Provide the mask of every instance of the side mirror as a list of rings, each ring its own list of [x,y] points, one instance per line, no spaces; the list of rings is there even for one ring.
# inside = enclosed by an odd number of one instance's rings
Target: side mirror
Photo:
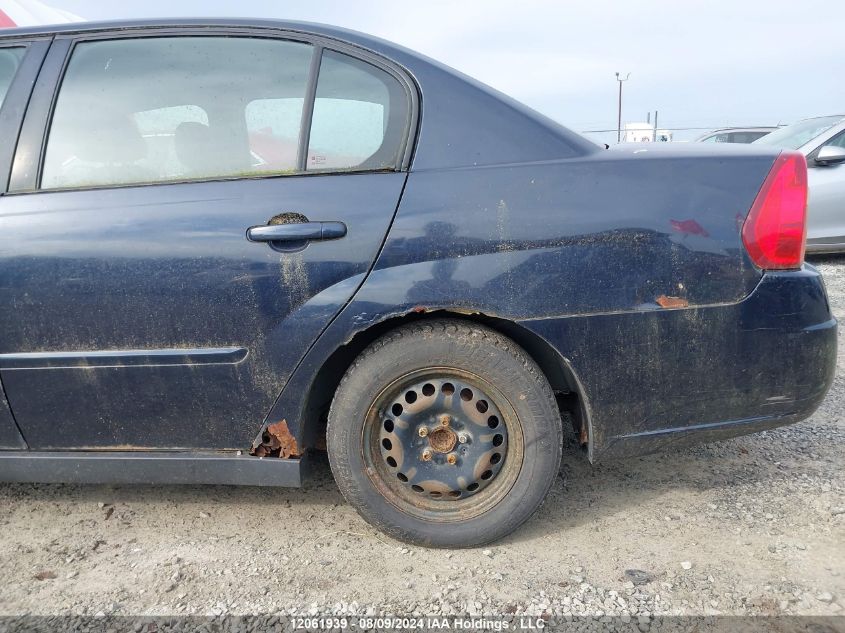
[[[814,160],[817,165],[833,165],[845,162],[845,148],[833,145],[824,145],[818,152]]]

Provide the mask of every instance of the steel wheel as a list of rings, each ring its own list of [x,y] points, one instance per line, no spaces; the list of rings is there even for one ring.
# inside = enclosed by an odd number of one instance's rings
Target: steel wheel
[[[479,376],[453,368],[439,367],[414,371],[397,379],[376,397],[367,415],[362,446],[369,476],[388,501],[404,512],[440,521],[461,520],[483,513],[500,501],[512,487],[522,463],[522,431],[512,406],[498,390]]]
[[[551,388],[537,365],[515,342],[483,326],[451,319],[437,319],[403,325],[373,341],[351,364],[337,388],[328,416],[327,443],[330,465],[341,493],[368,522],[396,538],[425,546],[466,547],[491,542],[515,530],[538,509],[559,470],[561,454],[561,422]]]

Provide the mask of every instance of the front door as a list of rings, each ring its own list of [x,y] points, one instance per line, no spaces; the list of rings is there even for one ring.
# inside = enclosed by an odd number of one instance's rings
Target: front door
[[[208,32],[120,35],[76,42],[57,42],[49,54],[26,121],[9,193],[0,199],[0,375],[25,440],[32,449],[103,448],[248,448],[297,362],[363,280],[385,236],[402,192],[411,100],[407,85],[393,72],[308,41]],[[39,128],[31,119],[47,101],[56,103],[40,153],[27,146]],[[55,100],[51,96],[66,54],[70,57]]]

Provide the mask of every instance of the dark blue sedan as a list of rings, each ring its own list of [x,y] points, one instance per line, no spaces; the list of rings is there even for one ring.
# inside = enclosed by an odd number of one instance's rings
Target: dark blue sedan
[[[365,519],[399,539],[435,546],[468,546],[492,541],[516,529],[537,510],[559,470],[564,427],[572,427],[591,462],[738,435],[799,421],[815,411],[832,382],[836,352],[836,326],[819,272],[804,263],[806,164],[801,154],[765,147],[622,146],[606,150],[508,98],[436,62],[375,38],[327,26],[261,21],[184,21],[93,24],[4,32],[0,41],[0,266],[0,479],[8,481],[300,485],[310,451],[326,447],[339,488]]]

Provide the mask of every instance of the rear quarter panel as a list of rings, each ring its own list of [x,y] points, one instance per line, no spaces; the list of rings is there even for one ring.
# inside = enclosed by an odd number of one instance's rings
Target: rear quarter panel
[[[381,255],[360,290],[323,335],[277,403],[268,419],[297,419],[295,401],[310,381],[302,377],[317,369],[336,348],[372,326],[397,315],[440,310],[481,314],[520,323],[547,341],[580,378],[593,423],[590,449],[596,455],[624,436],[718,420],[745,412],[736,407],[741,389],[754,387],[753,376],[742,379],[720,370],[727,350],[747,350],[752,341],[724,335],[743,327],[741,313],[724,311],[743,302],[764,277],[748,260],[740,237],[741,225],[777,153],[694,152],[687,156],[630,150],[623,152],[599,152],[575,159],[467,168],[412,171]],[[710,406],[714,397],[728,404],[723,408]],[[760,325],[748,316],[747,322],[752,331]]]
[[[764,276],[749,260],[741,241],[741,225],[777,153],[722,152],[711,155],[640,155],[602,153],[581,159],[472,169],[415,172],[410,175],[400,210],[373,272],[333,327],[346,338],[392,315],[440,309],[483,314],[517,322],[547,341],[576,375],[588,413],[591,457],[645,452],[670,443],[724,437],[798,420],[816,408],[829,387],[835,355],[835,329],[820,276],[811,270]]]
[[[660,309],[659,297],[676,298],[679,305],[698,306],[739,301],[755,287],[761,276],[748,259],[741,242],[740,228],[774,156],[729,155],[709,158],[605,153],[570,160],[479,168],[419,171],[410,174],[399,212],[373,272],[358,297],[379,302],[433,306],[452,305],[512,319],[552,317]],[[396,287],[400,279],[407,287]]]

